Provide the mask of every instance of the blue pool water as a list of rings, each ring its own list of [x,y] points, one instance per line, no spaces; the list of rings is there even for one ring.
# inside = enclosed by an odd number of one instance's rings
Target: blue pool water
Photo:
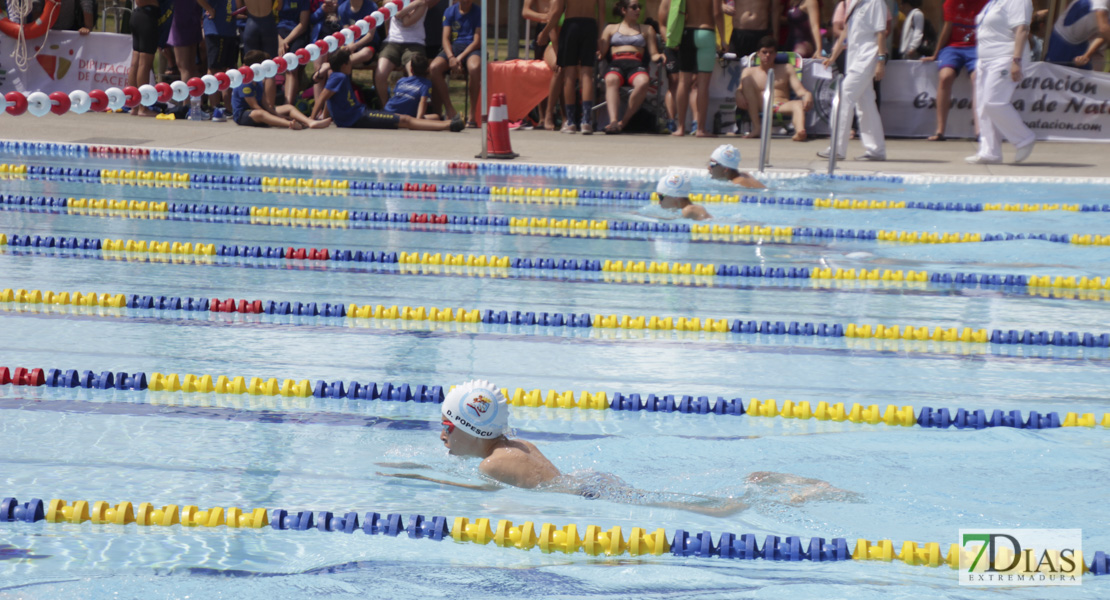
[[[481,483],[474,462],[448,457],[438,440],[438,405],[402,402],[33,388],[0,385],[0,496],[95,501],[414,514],[610,527],[811,536],[894,541],[939,542],[944,552],[962,527],[1082,528],[1085,553],[1110,549],[1103,519],[1110,448],[1104,428],[946,430],[744,416],[516,408],[511,425],[564,471],[602,470],[662,496],[744,497],[752,508],[728,517],[519,489],[478,492],[382,475],[411,472],[467,483]],[[1108,354],[1105,349],[501,325],[436,327],[400,321],[143,310],[67,309],[0,302],[0,366],[442,385],[483,377],[509,389],[641,393],[817,402],[1052,412],[1105,413]],[[604,558],[360,534],[42,523],[0,525],[0,597],[112,597],[118,591],[142,598],[355,596],[624,597],[979,597],[984,590],[957,586],[955,571],[876,562],[782,563],[663,556]],[[0,287],[166,296],[575,313],[1107,333],[1107,290],[1080,297],[1039,297],[1011,287],[719,279],[711,286],[514,269],[497,279],[460,269],[431,273],[336,262],[228,259],[164,261],[0,246]],[[286,227],[226,219],[209,222],[23,211],[0,209],[0,233],[254,245],[748,265],[1103,277],[1110,273],[1106,248],[1033,240],[935,245],[849,240],[691,242],[689,234],[663,234],[644,239],[593,239],[430,227]],[[4,193],[396,212],[651,221],[659,209],[622,203],[576,206],[485,201],[428,195],[320,196],[210,189],[172,189],[32,179],[3,181]],[[830,210],[774,205],[709,205],[718,222],[910,231],[1105,234],[1110,213]],[[1105,204],[1109,195],[1102,185],[853,182],[797,177],[774,182],[773,195],[886,200]],[[427,173],[406,180],[646,190],[647,182]],[[860,498],[791,503],[792,492],[746,482],[756,470],[821,479]],[[1081,587],[1016,591],[1016,597],[1106,597],[1105,581],[1088,576]],[[186,165],[189,172],[258,174],[229,167]],[[81,166],[118,168],[126,162],[84,157]],[[317,171],[311,176],[374,179],[374,175]],[[33,164],[73,165],[72,158],[35,157]],[[720,193],[724,188],[702,180],[698,191]],[[419,463],[420,471],[376,463]],[[137,161],[130,168],[168,168]]]

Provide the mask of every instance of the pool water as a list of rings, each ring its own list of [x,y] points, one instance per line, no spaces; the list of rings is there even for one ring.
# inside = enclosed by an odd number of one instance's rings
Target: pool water
[[[475,462],[449,457],[439,441],[439,406],[410,402],[0,386],[0,495],[31,498],[302,510],[480,518],[565,525],[744,533],[856,539],[954,543],[960,528],[1082,528],[1085,554],[1110,548],[1102,516],[1110,483],[1103,473],[1110,451],[1104,427],[960,430],[742,416],[517,407],[511,422],[518,436],[534,443],[564,472],[600,470],[662,497],[742,498],[752,507],[728,517],[531,490],[473,491],[387,475],[416,472],[461,483],[482,484]],[[1109,360],[1106,349],[507,325],[443,326],[403,321],[144,310],[68,309],[0,302],[0,365],[68,369],[450,386],[477,377],[511,389],[701,396],[837,404],[1088,413],[1103,418]],[[662,597],[978,597],[984,590],[959,587],[954,570],[878,562],[788,563],[651,556],[591,557],[365,534],[47,523],[4,523],[0,529],[0,597],[283,597],[318,596]],[[1106,333],[1106,297],[1044,297],[1010,286],[881,285],[865,282],[785,282],[719,277],[710,285],[509,269],[502,277],[316,261],[158,259],[0,246],[0,288],[165,296],[619,315]],[[0,204],[0,233],[224,244],[747,265],[1106,277],[1110,260],[1104,248],[1026,239],[970,244],[909,244],[843,239],[692,241],[690,234],[645,235],[642,239],[602,239],[429,227],[289,227],[226,219],[209,222],[23,210]],[[390,212],[652,221],[664,215],[648,204],[565,205],[480,201],[427,194],[311,195],[208,189],[167,189],[48,179],[5,180],[5,193]],[[950,232],[1105,234],[1109,212],[967,212],[917,210],[830,210],[747,203],[708,205],[718,223]],[[1100,185],[854,182],[812,177],[776,180],[770,195],[888,200],[1105,204],[1108,188]],[[427,173],[407,180],[618,189],[622,182],[521,176]],[[818,479],[853,493],[797,503],[798,487],[753,485],[747,475],[762,470]],[[1103,578],[1086,577],[1081,587],[1016,590],[1015,597],[1105,597]],[[377,180],[373,174],[317,171],[310,176]],[[249,173],[232,167],[187,165],[188,172]],[[81,166],[118,168],[126,162],[83,157]],[[699,179],[698,191],[719,193],[727,188]],[[35,164],[73,164],[73,159],[35,157]],[[651,187],[639,179],[622,184],[637,192]],[[166,168],[136,160],[131,168]]]

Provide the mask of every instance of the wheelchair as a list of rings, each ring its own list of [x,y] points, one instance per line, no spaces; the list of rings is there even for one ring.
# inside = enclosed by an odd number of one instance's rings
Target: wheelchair
[[[646,96],[636,116],[631,119],[625,133],[659,133],[667,119],[665,101],[668,83],[664,64],[652,61],[645,55],[645,65],[648,70],[649,82]],[[590,119],[595,131],[602,132],[610,122],[606,99],[606,89],[605,76],[609,71],[609,57],[598,62],[596,73],[596,86],[595,97],[601,100],[593,106],[593,113]],[[620,87],[620,106],[618,112],[619,118],[623,118],[627,110],[628,101],[633,89],[631,85],[625,84]]]

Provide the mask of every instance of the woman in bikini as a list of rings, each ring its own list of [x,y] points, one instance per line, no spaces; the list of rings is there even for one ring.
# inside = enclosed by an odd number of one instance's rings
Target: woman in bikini
[[[649,52],[651,60],[663,62],[664,56],[658,51],[655,32],[650,26],[638,23],[644,0],[618,0],[613,9],[614,15],[623,18],[619,23],[608,25],[602,32],[599,42],[599,55],[604,56],[611,50],[612,56],[605,78],[606,90],[606,104],[610,121],[604,130],[606,134],[618,134],[625,128],[641,106],[647,94],[650,78],[645,60],[645,51]],[[624,118],[619,119],[620,97],[620,87],[626,83],[633,87]]]

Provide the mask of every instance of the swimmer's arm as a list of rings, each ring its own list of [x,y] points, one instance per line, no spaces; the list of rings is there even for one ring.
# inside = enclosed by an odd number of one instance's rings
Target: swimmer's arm
[[[276,114],[275,106],[276,94],[276,83],[275,78],[268,78],[263,85],[263,94],[260,103],[263,109],[272,114]]]
[[[549,24],[553,22],[558,23],[559,18],[563,13],[565,9],[565,0],[553,0],[549,9],[547,20]]]
[[[660,33],[665,44],[667,43],[666,34],[670,4],[670,0],[661,0],[661,1],[657,10],[657,21],[660,25]]]
[[[495,491],[502,487],[492,483],[479,485],[454,482],[446,480],[437,479],[418,474],[408,473],[388,474],[380,472],[376,474],[380,476],[425,481],[445,485],[480,491]]]
[[[522,16],[526,19],[535,22],[546,22],[547,15],[536,11],[533,6],[536,0],[526,0],[522,9]]]
[[[597,43],[597,52],[599,57],[605,57],[609,52],[611,41],[611,36],[614,31],[614,25],[607,25],[602,31]]]
[[[311,118],[317,120],[327,106],[327,102],[335,93],[325,87],[321,92],[314,104],[313,112]]]
[[[416,24],[426,13],[428,7],[426,3],[417,1],[412,3],[407,7],[396,14],[395,16],[400,19],[403,26],[410,27]]]

